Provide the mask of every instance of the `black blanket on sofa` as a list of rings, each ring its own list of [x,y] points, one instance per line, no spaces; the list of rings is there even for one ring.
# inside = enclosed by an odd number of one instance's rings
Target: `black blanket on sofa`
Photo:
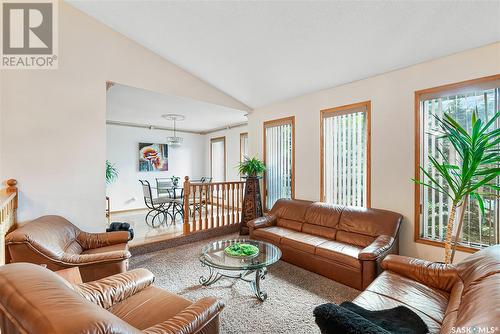
[[[344,302],[340,306],[330,303],[321,305],[315,308],[314,315],[322,334],[424,334],[428,333],[428,328],[421,318],[414,312],[408,308],[403,306],[399,306],[391,309],[376,311],[367,310],[351,302]]]

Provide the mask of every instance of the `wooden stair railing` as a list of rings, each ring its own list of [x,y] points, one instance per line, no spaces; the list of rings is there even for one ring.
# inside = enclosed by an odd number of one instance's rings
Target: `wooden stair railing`
[[[6,181],[7,187],[0,190],[0,266],[10,262],[10,258],[7,250],[5,244],[5,235],[11,231],[16,228],[17,220],[18,197],[18,193],[17,182],[15,179],[10,179]]]
[[[183,233],[186,234],[199,231],[223,227],[240,223],[245,183],[244,181],[215,182],[207,183],[191,183],[186,175],[183,188],[183,198],[184,216]]]

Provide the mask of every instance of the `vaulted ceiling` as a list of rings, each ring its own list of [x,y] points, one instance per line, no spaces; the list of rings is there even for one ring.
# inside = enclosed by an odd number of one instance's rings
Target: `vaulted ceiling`
[[[500,1],[301,1],[297,2],[277,1],[212,2],[208,1],[71,1],[69,3],[121,33],[253,108],[310,92],[350,82],[500,40]]]

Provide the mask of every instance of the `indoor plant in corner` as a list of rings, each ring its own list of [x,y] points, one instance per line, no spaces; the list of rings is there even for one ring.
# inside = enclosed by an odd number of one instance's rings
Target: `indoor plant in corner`
[[[105,176],[106,184],[108,185],[115,181],[118,176],[118,169],[110,161],[106,160],[106,165]],[[106,217],[109,221],[110,215],[110,199],[107,195],[106,198]]]
[[[263,215],[260,188],[260,179],[266,169],[264,163],[260,160],[254,157],[255,158],[245,158],[245,160],[239,164],[238,169],[240,175],[246,179],[244,200],[243,200],[241,221],[240,228],[240,235],[246,235],[250,233],[247,225],[247,222]]]
[[[436,117],[437,124],[442,132],[440,139],[448,142],[456,153],[457,159],[451,159],[443,151],[443,141],[438,152],[441,157],[441,162],[429,155],[429,161],[436,170],[436,174],[442,181],[430,174],[420,165],[420,169],[425,176],[425,181],[413,180],[413,181],[424,186],[429,187],[450,198],[451,202],[445,236],[445,263],[452,263],[457,243],[458,243],[465,211],[469,200],[476,200],[483,216],[485,211],[483,196],[497,196],[500,187],[498,183],[500,158],[500,129],[490,129],[500,116],[500,112],[496,113],[494,117],[485,122],[478,118],[476,109],[471,118],[471,132],[465,129],[449,115],[445,114],[443,119]],[[458,226],[455,238],[453,240],[453,232],[456,221],[458,208],[462,208],[458,217]],[[491,189],[495,193],[485,193],[483,189]]]

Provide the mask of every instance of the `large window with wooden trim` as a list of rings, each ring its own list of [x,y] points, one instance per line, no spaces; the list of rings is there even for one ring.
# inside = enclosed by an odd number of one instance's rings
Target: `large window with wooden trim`
[[[321,201],[341,205],[365,207],[370,207],[370,101],[364,102],[323,110],[321,112],[320,146],[321,158],[321,187],[320,191]]]
[[[211,176],[213,182],[222,182],[226,180],[226,148],[225,137],[219,137],[215,138],[211,138],[210,143],[210,156]]]
[[[248,150],[248,133],[246,132],[244,133],[240,133],[240,162],[242,162],[247,158],[249,153]]]
[[[477,110],[479,118],[486,122],[494,116],[500,109],[500,75],[490,77],[484,78],[418,91],[415,94],[415,110],[416,120],[415,143],[415,179],[425,182],[430,178],[434,178],[445,190],[448,188],[445,181],[441,178],[431,162],[429,156],[441,163],[444,159],[459,162],[457,153],[447,140],[440,140],[441,133],[436,118],[442,118],[444,114],[448,114],[460,124],[466,131],[471,131],[471,117],[473,112]],[[485,194],[495,192],[497,196],[483,196],[485,212],[483,216],[477,201],[470,200],[465,209],[459,247],[457,249],[468,251],[498,243],[499,239],[499,224],[500,204],[497,192],[485,187],[478,192]],[[441,246],[445,236],[449,210],[452,204],[450,199],[442,193],[430,188],[415,184],[415,239],[419,242],[427,243]],[[493,129],[500,129],[500,123],[497,119]],[[427,176],[419,167],[425,168]]]
[[[294,198],[294,168],[295,160],[294,153],[295,129],[294,125],[295,119],[293,116],[285,118],[264,122],[264,162],[266,166],[266,170],[264,178],[264,186],[265,208],[270,209],[279,198]]]

